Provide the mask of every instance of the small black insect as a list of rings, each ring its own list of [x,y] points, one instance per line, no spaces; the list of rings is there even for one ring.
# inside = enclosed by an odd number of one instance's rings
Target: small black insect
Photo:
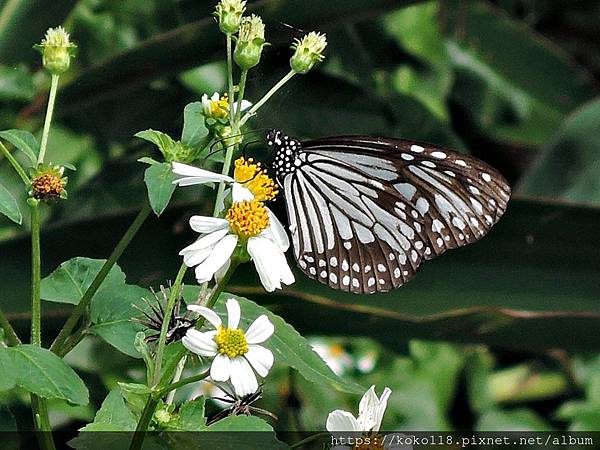
[[[210,425],[228,416],[245,415],[249,416],[253,413],[265,415],[277,420],[277,416],[267,410],[253,406],[251,405],[262,397],[262,388],[253,393],[240,398],[234,392],[229,390],[219,383],[217,387],[225,393],[226,397],[212,397],[215,399],[232,405],[228,408],[223,410],[211,417],[207,424]]]

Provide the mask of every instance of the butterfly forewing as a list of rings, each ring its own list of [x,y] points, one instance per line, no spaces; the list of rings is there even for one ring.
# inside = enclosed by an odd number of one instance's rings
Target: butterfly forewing
[[[431,258],[447,250],[473,242],[484,236],[503,214],[510,196],[510,188],[502,176],[487,164],[468,156],[434,146],[407,141],[355,136],[326,138],[302,143],[281,134],[269,141],[276,151],[274,166],[277,178],[284,190],[296,258],[301,269],[309,276],[334,288],[357,293],[384,292],[402,285],[414,276],[422,260]]]

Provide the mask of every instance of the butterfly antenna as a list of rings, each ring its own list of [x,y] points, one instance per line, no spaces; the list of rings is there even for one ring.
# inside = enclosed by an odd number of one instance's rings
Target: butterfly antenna
[[[209,152],[206,156],[202,158],[203,163],[211,156],[219,152],[227,149],[232,146],[236,145],[238,143],[233,143],[225,146],[219,149],[214,149],[217,145],[233,138],[241,137],[258,133],[262,133],[269,128],[262,128],[254,130],[229,136],[214,141],[210,147]],[[255,142],[259,142],[259,140]]]

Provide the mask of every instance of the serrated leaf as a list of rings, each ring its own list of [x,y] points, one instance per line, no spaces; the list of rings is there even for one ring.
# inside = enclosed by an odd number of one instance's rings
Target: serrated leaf
[[[241,323],[240,327],[246,331],[252,322],[261,315],[266,314],[275,327],[275,333],[263,344],[273,352],[276,364],[284,364],[297,370],[303,377],[312,382],[319,383],[325,383],[341,391],[359,394],[364,392],[364,388],[358,384],[344,380],[335,374],[317,353],[316,354],[306,339],[299,334],[292,326],[288,324],[280,317],[274,314],[265,308],[243,297],[236,296],[228,293],[222,293],[215,307],[215,311],[226,321],[225,299],[234,298],[239,301],[242,313]],[[189,289],[183,293],[193,301],[198,298],[197,291]]]
[[[125,354],[137,358],[141,357],[135,346],[135,340],[137,333],[143,329],[142,325],[133,319],[141,317],[141,313],[135,306],[143,310],[149,309],[143,299],[153,298],[151,293],[146,289],[133,285],[121,284],[123,285],[111,285],[96,294],[90,306],[90,317],[93,324],[89,330]]]
[[[173,172],[170,163],[160,163],[148,167],[145,171],[144,180],[147,186],[149,202],[153,210],[157,216],[161,215],[168,205],[176,186],[173,182],[176,180],[176,176]]]
[[[185,431],[200,431],[206,428],[205,407],[205,400],[204,396],[199,396],[193,400],[183,403],[180,408],[178,414],[178,418],[170,428]]]
[[[8,129],[0,132],[0,138],[4,139],[12,144],[16,148],[24,153],[29,159],[32,166],[37,165],[37,160],[39,152],[39,144],[34,136],[30,132],[17,129]]]
[[[0,373],[3,374],[0,378],[0,392],[3,391],[12,389],[16,383],[14,375],[14,368],[10,357],[6,347],[0,345]]]
[[[17,202],[10,192],[0,183],[0,214],[4,215],[17,224],[21,225],[22,221],[22,216]]]
[[[105,260],[93,259],[81,257],[77,257],[63,263],[48,276],[41,281],[41,293],[42,299],[49,301],[63,303],[78,304],[85,291],[87,290],[105,262]],[[113,266],[97,292],[96,296],[109,287],[119,286],[125,284],[125,275],[117,265]]]
[[[140,158],[136,161],[150,165],[160,164],[159,162],[154,159],[150,157],[144,157]]]
[[[109,424],[119,429],[110,431],[131,431],[135,430],[137,422],[136,418],[126,405],[119,388],[114,388],[109,393],[103,402],[100,409],[98,410],[92,423],[85,426],[79,431],[99,431],[98,429],[100,424]]]
[[[208,134],[208,130],[205,125],[204,120],[202,102],[194,102],[188,104],[184,109],[184,123],[181,138],[181,142],[191,147],[195,147],[199,146],[203,138],[205,138]]]
[[[79,376],[59,357],[47,349],[28,344],[22,344],[14,347],[9,347],[7,351],[12,361],[16,385],[43,398],[65,400],[71,404],[86,405],[89,400],[88,390]]]

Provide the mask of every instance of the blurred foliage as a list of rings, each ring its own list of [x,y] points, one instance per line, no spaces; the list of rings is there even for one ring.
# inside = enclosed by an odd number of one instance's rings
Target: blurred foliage
[[[317,71],[290,83],[255,119],[254,127],[278,127],[301,138],[346,133],[397,136],[459,148],[492,163],[518,190],[506,216],[482,242],[426,264],[418,278],[399,291],[371,298],[342,295],[301,277],[284,295],[259,295],[251,271],[242,271],[235,290],[267,306],[305,335],[329,336],[327,342],[344,348],[357,362],[363,354],[377,355],[375,370],[359,370],[359,364],[343,373],[351,382],[394,389],[385,427],[408,430],[451,429],[600,430],[600,415],[599,310],[598,205],[600,198],[600,109],[597,96],[600,79],[599,9],[597,1],[558,2],[547,0],[358,1],[262,0],[248,6],[265,17],[270,46],[261,69],[251,74],[247,96],[254,101],[287,71],[290,41],[310,29],[328,32],[327,60]],[[224,87],[223,42],[210,15],[213,3],[190,0],[56,0],[52,2],[0,0],[0,122],[2,129],[23,128],[39,137],[49,83],[31,46],[40,40],[46,27],[64,23],[79,46],[79,55],[59,91],[56,125],[50,136],[48,155],[50,162],[75,164],[79,170],[69,175],[69,201],[44,216],[43,272],[46,276],[71,257],[105,258],[147,197],[140,157],[159,155],[155,146],[133,137],[139,130],[153,128],[180,137],[185,105]],[[188,216],[211,207],[197,192],[177,190],[173,206],[146,223],[120,263],[129,282],[155,286],[174,275],[178,263],[177,251],[192,238],[186,226]],[[55,403],[53,421],[73,432],[106,401],[135,403],[135,397],[118,391],[117,381],[139,382],[144,373],[142,365],[90,335],[66,358],[89,387],[93,410]],[[328,411],[338,408],[355,410],[358,399],[296,376],[290,369],[278,365],[260,406],[275,412],[281,420],[271,423],[276,430],[322,429]],[[0,302],[23,336],[27,333],[29,241],[15,224],[0,217]],[[2,208],[22,211],[24,224],[28,223],[24,192],[5,159],[0,162]],[[0,395],[0,429],[30,424],[24,394]],[[66,317],[68,305],[47,303],[44,336],[54,335]],[[102,310],[96,310],[96,334],[101,335]],[[113,290],[135,289],[121,278]],[[154,208],[161,211],[164,194],[158,191]],[[218,407],[209,401],[209,413]]]

